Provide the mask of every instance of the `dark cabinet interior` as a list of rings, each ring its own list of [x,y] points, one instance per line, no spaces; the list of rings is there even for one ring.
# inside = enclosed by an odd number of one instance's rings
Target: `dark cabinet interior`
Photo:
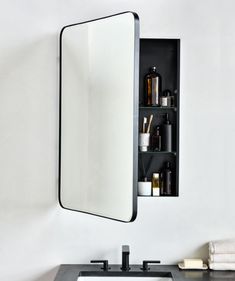
[[[139,131],[141,132],[144,117],[149,117],[152,113],[153,119],[150,132],[150,145],[148,151],[142,152],[139,149],[138,166],[138,181],[142,181],[145,176],[147,177],[148,181],[152,181],[152,177],[153,173],[157,173],[161,174],[166,162],[170,162],[172,174],[171,181],[171,194],[168,196],[179,196],[179,190],[178,186],[179,178],[179,110],[180,100],[179,81],[180,59],[180,39],[140,39],[140,70],[139,93]],[[146,96],[145,75],[149,72],[149,68],[155,66],[161,77],[162,83],[162,89],[160,96],[165,89],[170,90],[172,94],[173,100],[172,104],[168,107],[158,106],[146,106]],[[164,123],[166,118],[166,112],[172,127],[172,151],[165,151],[161,148],[160,151],[155,151],[151,146],[151,140],[153,136],[153,133],[157,126],[161,127]],[[148,170],[144,176],[143,167]]]

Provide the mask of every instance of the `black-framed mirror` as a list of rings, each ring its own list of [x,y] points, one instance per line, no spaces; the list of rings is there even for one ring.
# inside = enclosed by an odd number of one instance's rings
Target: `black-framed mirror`
[[[138,90],[139,70],[139,31],[138,16],[130,11],[115,15],[81,23],[66,26],[61,30],[60,39],[60,123],[59,166],[59,202],[63,208],[87,213],[125,222],[133,221],[137,213],[137,199],[138,125]]]

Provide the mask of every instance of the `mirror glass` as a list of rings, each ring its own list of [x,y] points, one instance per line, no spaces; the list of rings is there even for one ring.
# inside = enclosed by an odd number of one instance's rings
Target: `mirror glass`
[[[136,215],[137,201],[137,177],[138,95],[139,49],[138,16],[130,12],[120,14],[96,20],[67,26],[62,29],[60,36],[60,145],[59,178],[59,200],[62,207],[126,222],[133,221]]]

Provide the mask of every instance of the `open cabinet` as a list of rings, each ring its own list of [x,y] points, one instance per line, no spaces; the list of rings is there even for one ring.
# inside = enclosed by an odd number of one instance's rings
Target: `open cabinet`
[[[179,84],[180,62],[180,39],[140,39],[140,58],[139,91],[139,132],[142,128],[143,118],[152,114],[153,118],[150,134],[150,146],[148,151],[144,152],[139,152],[139,159],[138,180],[141,181],[146,177],[148,181],[152,181],[152,175],[155,173],[161,174],[168,161],[172,169],[171,192],[167,195],[160,193],[160,196],[178,196],[179,192],[178,184],[179,180],[179,131],[180,93]],[[157,70],[161,77],[162,87],[161,86],[160,98],[167,89],[171,94],[171,104],[162,107],[159,101],[159,106],[146,106],[146,92],[145,77],[151,66],[156,66]],[[166,149],[164,145],[165,140],[161,137],[161,147],[156,151],[153,146],[154,132],[158,126],[162,137],[161,129],[166,120],[166,113],[171,125],[171,149]],[[161,184],[161,177],[160,179],[160,186]]]

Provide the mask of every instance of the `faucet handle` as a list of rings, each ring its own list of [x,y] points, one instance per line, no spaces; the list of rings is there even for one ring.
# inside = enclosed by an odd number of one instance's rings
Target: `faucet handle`
[[[161,262],[158,260],[144,260],[143,263],[143,267],[141,268],[143,271],[147,271],[151,268],[148,268],[148,264],[158,264]]]
[[[104,271],[108,271],[109,267],[108,262],[108,260],[91,260],[90,263],[102,263],[103,265],[104,266],[100,268]]]

